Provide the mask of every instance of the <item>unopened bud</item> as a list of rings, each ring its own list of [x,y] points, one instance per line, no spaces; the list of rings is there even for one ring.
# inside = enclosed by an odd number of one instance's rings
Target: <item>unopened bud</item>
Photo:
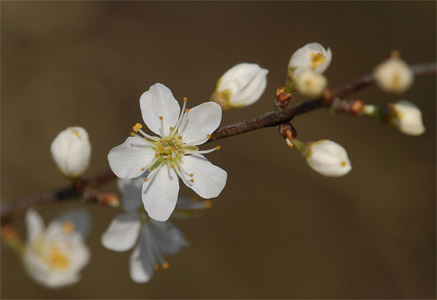
[[[65,176],[69,178],[78,178],[88,169],[91,152],[91,145],[88,138],[88,135],[85,129],[81,127],[70,127],[65,130],[60,132],[53,141],[50,148],[52,156],[58,168],[62,173]]]
[[[326,77],[316,72],[309,70],[304,70],[296,79],[296,87],[300,94],[307,98],[319,98],[323,94],[327,87],[327,81]]]
[[[234,108],[239,108],[253,104],[260,98],[266,87],[268,70],[261,68],[258,64],[241,63],[228,70],[218,81],[216,89],[211,98],[211,101],[214,101],[221,105],[222,109],[226,110]]]
[[[307,70],[311,70],[317,73],[322,74],[328,67],[332,59],[332,52],[328,47],[327,51],[321,44],[317,43],[310,43],[294,52],[290,59],[288,67],[289,69],[289,76],[291,79],[299,77],[302,72]]]
[[[396,56],[393,56],[387,60],[376,67],[374,73],[374,78],[377,85],[384,91],[390,93],[401,93],[407,90],[412,84],[414,80],[414,75],[410,68],[403,60]]]
[[[419,108],[413,103],[406,100],[402,100],[395,103],[389,103],[388,108],[387,115],[385,120],[388,124],[392,126],[404,134],[416,136],[423,134],[425,130],[422,119],[422,114]]]

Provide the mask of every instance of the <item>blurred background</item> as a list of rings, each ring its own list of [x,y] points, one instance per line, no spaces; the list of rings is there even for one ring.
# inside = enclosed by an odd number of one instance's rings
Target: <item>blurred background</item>
[[[436,294],[436,174],[435,170],[436,148],[436,76],[418,77],[411,90],[399,96],[386,95],[373,86],[354,95],[369,103],[381,103],[403,99],[413,101],[422,109],[426,133],[419,137],[406,136],[371,119],[335,115],[323,110],[300,116],[293,121],[302,140],[332,139],[347,148],[354,170],[344,178],[325,178],[312,171],[297,151],[288,148],[276,128],[268,128],[215,142],[223,150],[208,155],[210,161],[228,171],[228,184],[207,214],[197,219],[179,220],[174,223],[188,233],[193,246],[182,250],[178,255],[167,257],[171,268],[158,271],[148,284],[134,284],[129,277],[128,262],[130,251],[119,253],[108,251],[100,243],[100,236],[121,209],[76,203],[49,206],[38,209],[47,223],[60,212],[70,207],[88,206],[94,218],[94,228],[88,240],[93,259],[84,270],[80,284],[58,290],[45,290],[29,279],[14,252],[1,245],[1,298],[8,298],[415,298],[434,298]],[[111,148],[123,142],[136,122],[142,122],[138,97],[156,81],[166,84],[180,101],[186,95],[191,107],[208,100],[219,77],[233,65],[243,62],[256,63],[269,70],[267,89],[260,101],[250,107],[224,113],[222,125],[231,124],[272,110],[275,89],[284,83],[288,61],[293,52],[307,43],[317,41],[333,50],[333,61],[325,74],[334,88],[368,73],[395,48],[409,64],[436,61],[436,2],[308,2],[162,2],[10,2],[1,2],[1,201],[8,202],[68,184],[56,169],[49,153],[50,143],[58,132],[70,126],[83,126],[88,130],[93,147],[90,175],[108,167],[106,155]],[[180,196],[195,196],[194,192],[183,186]],[[23,217],[14,222],[25,236]],[[114,182],[104,187],[117,193]],[[297,95],[293,96],[293,104],[303,100]]]

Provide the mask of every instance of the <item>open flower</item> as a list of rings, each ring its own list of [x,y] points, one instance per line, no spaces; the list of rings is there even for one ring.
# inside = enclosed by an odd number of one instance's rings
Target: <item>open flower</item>
[[[294,138],[293,143],[296,147],[304,156],[309,166],[321,175],[333,177],[339,177],[344,175],[351,171],[352,167],[346,151],[342,146],[330,140],[322,140],[315,142],[310,142],[304,143]]]
[[[224,73],[222,77],[218,81],[216,89],[211,100],[220,104],[223,110],[234,108],[238,108],[250,105],[256,102],[260,98],[266,87],[268,70],[261,68],[258,64],[241,63],[236,65]]]
[[[60,132],[53,141],[50,148],[53,159],[63,175],[69,178],[78,178],[86,171],[89,165],[91,150],[91,145],[89,141],[87,131],[81,127],[68,127],[67,129]]]
[[[143,283],[148,281],[153,277],[155,270],[158,270],[160,266],[164,269],[168,268],[169,264],[162,255],[176,254],[184,247],[190,245],[179,229],[168,221],[166,222],[160,222],[150,219],[142,208],[140,194],[144,177],[140,177],[133,179],[118,179],[118,186],[123,195],[123,205],[126,212],[115,217],[108,228],[102,236],[101,241],[104,246],[109,249],[115,251],[126,251],[135,247],[130,257],[130,276],[133,281],[139,283]],[[210,200],[197,201],[183,198],[178,201],[176,210],[172,217],[183,217],[194,216],[210,206]]]
[[[43,221],[39,214],[34,210],[29,210],[26,214],[27,240],[23,258],[23,263],[31,278],[43,286],[51,288],[57,288],[73,284],[80,280],[80,271],[89,261],[90,255],[88,247],[85,245],[84,240],[90,228],[90,216],[85,210],[73,210],[63,214],[50,223],[46,230]]]
[[[332,59],[332,53],[329,47],[327,50],[319,43],[314,42],[308,44],[294,52],[290,59],[288,67],[289,67],[289,74],[290,78],[295,78],[299,77],[302,72],[306,70],[311,70],[320,74],[322,74],[328,67]]]
[[[133,128],[132,136],[127,138],[124,143],[112,149],[108,155],[108,161],[113,172],[120,178],[134,178],[139,176],[147,170],[150,172],[142,186],[142,199],[145,209],[151,218],[160,221],[167,221],[176,205],[179,188],[178,175],[185,184],[203,198],[212,198],[218,196],[226,184],[227,174],[224,170],[212,164],[202,155],[220,149],[219,146],[212,149],[200,151],[197,146],[205,143],[220,124],[222,112],[220,107],[217,103],[209,102],[201,104],[190,110],[185,108],[187,102],[185,97],[182,111],[169,89],[164,85],[157,83],[142,95],[140,99],[140,104],[143,120],[150,130],[161,137],[151,136],[141,130],[142,125],[137,123]],[[133,132],[139,132],[142,136]]]

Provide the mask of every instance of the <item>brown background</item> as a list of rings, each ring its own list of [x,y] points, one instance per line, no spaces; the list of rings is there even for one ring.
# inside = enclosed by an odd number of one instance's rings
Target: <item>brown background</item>
[[[1,259],[1,298],[434,298],[436,278],[435,211],[435,121],[436,99],[435,76],[418,78],[412,89],[400,96],[389,96],[372,87],[355,95],[370,103],[379,103],[405,98],[418,104],[423,112],[427,132],[421,137],[405,136],[370,119],[335,116],[323,110],[299,117],[293,122],[303,140],[331,139],[343,145],[348,151],[354,169],[349,175],[339,179],[325,178],[310,170],[298,152],[288,149],[274,127],[219,141],[223,151],[207,155],[210,160],[228,171],[227,186],[210,211],[200,219],[176,221],[189,234],[194,246],[168,258],[171,266],[167,271],[159,270],[149,284],[134,284],[128,276],[128,253],[117,253],[106,250],[100,245],[100,236],[119,210],[88,205],[94,217],[94,228],[89,240],[93,259],[83,272],[83,280],[75,286],[54,291],[41,288],[26,276],[17,257],[3,245]],[[333,49],[333,62],[326,73],[333,88],[369,72],[393,49],[399,49],[404,59],[411,63],[436,61],[436,4],[432,2],[328,2],[265,2],[7,2],[1,1],[2,82],[1,123],[2,201],[9,201],[67,184],[57,173],[49,153],[50,142],[60,130],[72,125],[84,126],[88,131],[93,145],[91,174],[107,167],[106,155],[110,149],[124,141],[133,123],[141,121],[138,98],[154,82],[165,83],[179,100],[186,95],[192,106],[208,100],[218,78],[230,67],[241,62],[254,62],[270,70],[266,92],[258,103],[245,109],[225,113],[222,124],[228,124],[272,110],[274,90],[283,83],[289,58],[293,51],[309,42],[317,41]],[[65,208],[80,204],[68,204],[41,208],[40,212],[47,222]],[[195,196],[191,190],[183,188],[180,195]],[[23,231],[23,218],[18,218],[16,224]],[[115,184],[106,187],[115,191]]]

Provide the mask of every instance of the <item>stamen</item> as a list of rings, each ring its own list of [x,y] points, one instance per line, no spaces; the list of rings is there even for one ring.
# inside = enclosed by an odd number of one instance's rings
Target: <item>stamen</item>
[[[63,227],[63,231],[68,234],[71,234],[75,229],[74,223],[70,221],[65,221],[62,226]]]
[[[157,264],[156,264],[153,266],[154,270],[158,270],[159,269],[159,265]]]
[[[132,128],[134,132],[138,132],[139,130],[139,129],[135,124]]]
[[[162,266],[163,269],[168,269],[169,268],[169,264],[167,261],[163,263]]]
[[[211,136],[210,134],[207,134],[207,135],[208,140]]]
[[[145,171],[145,167],[144,167],[140,169],[142,170],[140,171]]]
[[[189,176],[192,177],[195,175],[192,173],[190,173]]]
[[[194,183],[194,179],[191,179],[190,182]]]
[[[219,146],[216,147],[211,149],[205,150],[199,150],[191,152],[188,153],[190,154],[205,154],[213,152],[217,150],[219,150],[222,148]]]
[[[220,145],[216,147],[216,150],[221,150],[221,146]]]
[[[136,123],[135,126],[138,128],[142,128],[143,127],[140,123]]]
[[[189,100],[187,99],[189,98],[185,97],[183,99],[185,103]]]
[[[157,137],[151,136],[147,134],[143,131],[137,127],[136,126],[137,130],[137,131],[134,132],[140,132],[145,138],[150,139],[154,141],[158,141],[160,139]]]
[[[146,178],[145,177],[144,182],[146,182],[150,179]]]
[[[130,134],[133,138],[136,134],[132,131]]]

